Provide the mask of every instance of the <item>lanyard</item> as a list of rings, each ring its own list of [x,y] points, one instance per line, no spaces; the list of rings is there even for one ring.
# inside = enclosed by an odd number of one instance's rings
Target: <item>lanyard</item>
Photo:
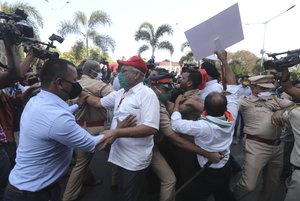
[[[117,107],[118,110],[123,101],[125,97],[125,92],[126,94],[125,90],[124,92]]]

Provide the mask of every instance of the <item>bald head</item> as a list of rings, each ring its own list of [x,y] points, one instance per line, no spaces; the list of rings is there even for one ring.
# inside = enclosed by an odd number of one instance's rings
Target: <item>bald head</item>
[[[95,72],[99,72],[100,70],[100,65],[97,61],[93,60],[87,60],[83,65],[82,69],[82,73],[89,76],[93,75]]]
[[[224,114],[227,109],[227,100],[225,96],[221,93],[217,92],[211,92],[205,99],[205,101],[204,106],[207,113],[207,115],[214,116],[214,117],[218,117],[224,115]]]

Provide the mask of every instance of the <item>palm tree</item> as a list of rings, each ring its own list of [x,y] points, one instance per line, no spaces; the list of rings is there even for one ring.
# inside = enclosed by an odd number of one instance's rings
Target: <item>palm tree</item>
[[[86,47],[86,55],[88,59],[89,57],[89,40],[90,40],[105,53],[109,50],[110,48],[113,52],[115,48],[115,42],[110,36],[98,33],[96,29],[100,25],[104,25],[102,26],[109,25],[109,27],[112,23],[110,18],[108,14],[102,11],[97,10],[92,12],[88,19],[86,15],[81,11],[79,11],[75,12],[73,21],[64,21],[60,22],[58,30],[58,33],[62,35],[62,36],[66,36],[68,34],[73,34],[82,35],[84,38],[85,43]]]
[[[171,26],[167,24],[163,24],[157,28],[156,32],[152,24],[148,22],[143,22],[140,26],[138,30],[135,34],[135,40],[138,41],[142,40],[149,44],[148,46],[145,44],[140,47],[138,51],[138,53],[139,57],[142,53],[149,49],[149,46],[150,44],[152,51],[152,57],[154,57],[154,52],[155,54],[156,49],[164,49],[169,51],[171,55],[173,54],[174,50],[174,48],[172,44],[168,41],[161,41],[161,42],[158,40],[166,34],[171,35],[173,35],[173,30]]]

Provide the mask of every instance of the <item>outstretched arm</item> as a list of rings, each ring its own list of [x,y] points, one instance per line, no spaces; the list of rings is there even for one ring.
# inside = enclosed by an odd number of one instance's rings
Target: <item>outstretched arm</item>
[[[288,68],[283,68],[282,71],[281,85],[282,85],[284,91],[288,94],[294,97],[295,98],[300,100],[300,89],[296,87],[293,86],[292,83],[289,78],[289,73]]]
[[[176,133],[174,133],[168,136],[175,145],[183,149],[199,155],[201,155],[205,157],[210,161],[213,163],[217,163],[225,156],[217,152],[208,152],[199,147],[193,143],[185,139],[178,134]]]

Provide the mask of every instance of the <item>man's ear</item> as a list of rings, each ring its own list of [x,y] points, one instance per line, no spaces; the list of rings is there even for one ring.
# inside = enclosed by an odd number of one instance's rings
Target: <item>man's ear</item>
[[[64,88],[62,86],[62,79],[58,77],[58,78],[55,79],[54,82],[55,85],[60,88]]]

